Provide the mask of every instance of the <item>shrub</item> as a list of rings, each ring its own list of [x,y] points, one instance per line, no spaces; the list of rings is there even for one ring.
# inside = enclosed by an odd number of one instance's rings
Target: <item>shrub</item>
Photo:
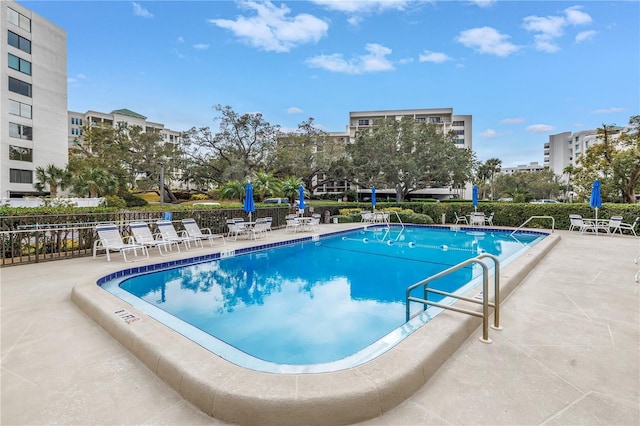
[[[191,200],[199,201],[208,200],[208,195],[204,194],[194,194],[191,196]]]
[[[341,215],[331,216],[331,222],[335,221],[334,220],[334,219],[338,219],[338,223],[350,223],[354,222],[353,217],[351,216]]]
[[[126,201],[122,198],[118,196],[110,195],[104,197],[104,206],[108,207],[112,207],[116,208],[121,209],[125,208],[127,205]]]
[[[126,204],[126,207],[132,207],[147,206],[148,202],[147,201],[128,192],[123,192],[119,194],[119,198],[120,197],[125,200]]]

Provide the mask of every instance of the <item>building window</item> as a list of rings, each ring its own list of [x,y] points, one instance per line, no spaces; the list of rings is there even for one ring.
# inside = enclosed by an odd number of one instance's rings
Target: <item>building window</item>
[[[358,121],[358,125],[361,126],[368,126],[369,124],[369,119],[361,119],[359,120]]]
[[[8,15],[8,21],[13,24],[21,28],[26,31],[31,32],[31,19],[10,8],[7,9]]]
[[[32,106],[27,104],[22,103],[14,100],[9,100],[9,113],[11,114],[30,119],[32,118]]]
[[[32,149],[17,146],[9,145],[9,159],[12,160],[32,162]]]
[[[33,172],[30,170],[10,169],[10,183],[22,183],[33,184]]]
[[[31,75],[31,64],[30,62],[9,53],[8,56],[8,64],[10,68],[17,70],[27,75]]]
[[[426,121],[425,117],[416,117],[415,120],[416,122],[421,123]]]
[[[429,123],[439,123],[441,122],[441,118],[439,117],[429,117]]]
[[[23,37],[22,37],[15,33],[8,31],[8,44],[25,52],[31,55],[31,41]]]
[[[27,140],[32,140],[32,127],[22,125],[9,122],[9,136],[15,138]]]
[[[452,124],[452,126],[464,126],[465,124],[465,122],[463,121],[453,121]]]
[[[455,130],[455,134],[459,136],[465,135],[464,134],[464,130]]]
[[[32,85],[12,77],[9,77],[9,91],[23,95],[28,97],[32,97]]]
[[[456,144],[460,145],[464,145],[465,141],[464,139],[457,139],[456,142]]]

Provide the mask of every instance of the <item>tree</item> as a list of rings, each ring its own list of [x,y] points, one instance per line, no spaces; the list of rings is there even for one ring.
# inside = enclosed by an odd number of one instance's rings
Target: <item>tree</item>
[[[522,202],[534,199],[556,198],[560,193],[560,185],[558,177],[554,175],[551,170],[547,169],[538,172],[518,172],[511,174],[500,174],[495,177],[495,192],[499,197],[507,195],[511,197],[517,202]]]
[[[572,186],[572,179],[575,169],[575,168],[572,164],[568,164],[563,170],[563,174],[568,176],[567,177],[567,181],[565,195],[565,200],[570,199],[568,200],[572,201],[572,196],[570,195],[573,189]]]
[[[270,196],[280,195],[281,189],[281,184],[280,180],[274,177],[273,173],[261,171],[254,173],[252,180],[254,194],[259,198],[257,199],[262,200]]]
[[[73,177],[73,191],[77,194],[83,196],[87,195],[91,198],[107,195],[112,195],[116,193],[118,188],[118,183],[117,178],[105,169],[89,167]]]
[[[227,182],[221,187],[220,194],[220,199],[237,199],[241,202],[245,194],[245,184],[238,180],[232,180]]]
[[[292,204],[298,195],[299,188],[302,184],[304,187],[304,182],[299,178],[291,176],[287,176],[281,183],[281,188],[283,196],[287,197]]]
[[[57,196],[58,187],[63,191],[70,184],[71,176],[68,170],[60,168],[53,164],[49,164],[44,167],[36,167],[36,182],[34,185],[38,191],[43,192],[48,185],[50,193],[52,198],[58,197]]]
[[[243,180],[249,175],[261,169],[271,170],[267,161],[275,148],[280,131],[280,127],[269,124],[260,113],[237,114],[230,106],[215,105],[214,109],[221,115],[214,120],[219,121],[219,132],[213,133],[209,127],[197,129],[193,128],[182,135],[185,153],[199,172],[203,174],[202,178],[222,184],[230,180]]]
[[[640,183],[640,115],[630,117],[629,127],[621,130],[613,125],[607,125],[603,124],[602,128],[597,129],[597,137],[600,143],[591,145],[579,160],[579,164],[576,168],[574,180],[577,191],[584,200],[590,192],[591,185],[596,178],[600,179],[602,196],[604,201],[618,201],[628,203],[635,203],[635,190]]]
[[[491,188],[491,199],[495,199],[494,188],[494,178],[496,174],[500,172],[502,163],[500,159],[496,158],[489,158],[485,163],[489,176]]]

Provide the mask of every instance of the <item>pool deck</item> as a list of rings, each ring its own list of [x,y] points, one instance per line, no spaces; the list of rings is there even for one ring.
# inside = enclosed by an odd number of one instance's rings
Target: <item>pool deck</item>
[[[640,284],[633,280],[640,267],[633,260],[640,252],[640,238],[571,233],[557,230],[558,242],[540,263],[501,304],[501,331],[490,330],[492,345],[479,342],[481,331],[476,325],[470,336],[410,398],[362,424],[371,425],[484,424],[597,424],[640,425]],[[68,424],[72,425],[103,424],[226,424],[203,413],[157,375],[71,301],[72,290],[97,276],[133,266],[116,253],[108,263],[103,256],[0,268],[1,372],[0,425]],[[292,421],[296,424],[330,424],[332,406],[319,395],[317,401],[328,416]],[[271,242],[293,237],[281,230],[273,232]],[[207,247],[197,252],[181,253],[184,258],[214,251]],[[346,225],[322,225],[321,231],[342,229]],[[253,242],[237,241],[224,248],[243,247]],[[152,252],[151,264],[167,260]],[[245,423],[263,424],[258,414]],[[265,389],[278,399],[282,389]],[[296,406],[291,406],[291,419],[296,418]],[[463,322],[463,314],[448,313]],[[247,378],[241,373],[234,377],[240,382]],[[145,328],[153,321],[139,321]],[[336,383],[335,387],[351,386],[347,383]],[[353,405],[353,411],[369,409]],[[302,382],[291,382],[292,387],[302,386]]]

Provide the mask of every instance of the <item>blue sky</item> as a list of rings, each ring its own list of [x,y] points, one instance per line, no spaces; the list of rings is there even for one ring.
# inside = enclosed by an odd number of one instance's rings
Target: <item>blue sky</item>
[[[348,1],[319,0],[263,2],[247,1],[24,1],[20,3],[66,30],[68,46],[68,108],[73,111],[131,109],[176,131],[205,126],[215,128],[213,105],[229,105],[238,113],[261,112],[267,121],[289,130],[311,117],[325,131],[345,131],[350,111],[452,107],[455,113],[473,115],[473,148],[480,160],[497,157],[508,167],[543,160],[543,145],[551,134],[597,128],[604,124],[626,125],[630,116],[640,114],[640,1],[432,1],[370,0]]]

